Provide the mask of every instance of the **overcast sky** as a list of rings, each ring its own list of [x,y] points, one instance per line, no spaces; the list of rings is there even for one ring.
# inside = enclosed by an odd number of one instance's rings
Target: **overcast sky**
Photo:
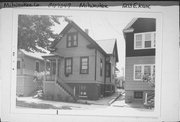
[[[107,12],[101,11],[103,12],[91,11],[84,11],[76,12],[68,11],[66,12],[62,12],[62,15],[69,16],[71,17],[68,17],[72,20],[84,30],[84,29],[88,29],[90,37],[94,39],[95,40],[109,39],[113,39],[116,38],[117,40],[118,52],[119,58],[119,62],[117,63],[117,67],[120,71],[122,76],[123,72],[123,68],[125,67],[125,42],[122,31],[129,22],[135,17],[132,13],[118,12]],[[52,29],[54,29],[56,33],[60,33],[65,26],[67,24],[60,24],[62,25],[57,25]]]

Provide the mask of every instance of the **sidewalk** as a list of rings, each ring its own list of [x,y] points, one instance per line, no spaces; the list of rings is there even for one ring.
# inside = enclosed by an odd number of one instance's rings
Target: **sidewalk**
[[[121,97],[120,97],[115,101],[111,104],[111,106],[116,107],[124,107],[135,108],[142,109],[146,109],[142,103],[125,103],[125,92],[124,95],[123,93]]]
[[[105,108],[111,105],[120,95],[122,91],[119,90],[111,96],[107,97],[101,98],[98,100],[78,100],[77,103],[72,103],[57,101],[43,100],[38,98],[30,97],[17,97],[16,102],[17,107],[35,108],[48,109],[90,109]]]
[[[107,106],[88,104],[78,103],[71,103],[65,102],[55,101],[43,100],[38,98],[28,97],[18,97],[16,102],[16,106],[19,108],[30,108],[45,109],[64,109],[77,110],[92,109],[102,108],[106,108]]]
[[[78,102],[83,103],[91,104],[98,105],[106,105],[106,106],[111,104],[112,101],[118,97],[120,93],[118,92],[114,93],[112,96],[101,98],[98,100],[78,100]]]

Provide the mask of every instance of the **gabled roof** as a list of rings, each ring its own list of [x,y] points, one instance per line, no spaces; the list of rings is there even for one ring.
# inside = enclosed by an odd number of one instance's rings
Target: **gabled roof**
[[[47,55],[47,53],[34,52],[30,52],[26,51],[23,49],[21,49],[17,50],[21,52],[25,55],[36,59],[43,60],[42,56]]]
[[[99,40],[95,41],[99,44],[97,45],[100,45],[105,52],[109,55],[113,54],[114,50],[116,53],[115,52],[116,56],[116,62],[118,62],[118,57],[117,44],[117,40],[115,39],[106,39],[104,40]]]
[[[97,49],[102,53],[105,55],[112,54],[113,54],[114,49],[116,52],[116,62],[118,62],[118,55],[117,46],[116,39],[112,39],[102,40],[96,41],[94,40],[86,33],[75,23],[72,21],[71,20],[61,32],[59,35],[60,38],[55,39],[55,40],[52,45],[51,48],[55,48],[56,45],[60,42],[62,38],[72,27],[74,28],[82,35],[92,44],[88,45],[91,49],[92,47]]]
[[[91,44],[97,49],[101,52],[106,55],[106,53],[93,39],[86,33],[75,23],[72,21],[71,20],[61,32],[59,35],[61,37],[56,39],[55,40],[52,44],[51,48],[55,48],[55,47],[61,40],[65,33],[67,33],[72,27],[75,28],[79,33],[80,31],[80,34],[84,36],[88,41],[90,41]]]
[[[105,40],[96,40],[96,41],[99,45],[100,46],[102,47],[104,51],[108,54],[112,54],[114,49],[114,44],[115,46],[116,39],[107,39]]]
[[[134,29],[130,27],[136,22],[138,18],[133,18],[127,25],[123,30],[124,33],[129,32],[133,32],[134,30]]]
[[[142,22],[142,21],[145,21],[148,22],[147,24],[151,24],[149,22],[151,22],[151,20],[155,19],[155,18],[142,18],[142,17],[139,17],[139,18],[134,18],[128,23],[127,26],[123,29],[123,33],[129,33],[129,32],[133,32],[135,28],[134,28],[134,25],[136,22]],[[146,26],[146,25],[143,25],[143,26]],[[150,20],[150,21],[149,21]]]

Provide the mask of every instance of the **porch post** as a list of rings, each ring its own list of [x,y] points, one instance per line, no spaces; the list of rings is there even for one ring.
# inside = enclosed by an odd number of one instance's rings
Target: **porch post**
[[[47,73],[46,68],[46,64],[47,62],[45,58],[45,71],[44,69],[45,72],[44,81],[46,81],[46,71]]]
[[[144,104],[147,104],[147,93],[145,93],[145,100]]]

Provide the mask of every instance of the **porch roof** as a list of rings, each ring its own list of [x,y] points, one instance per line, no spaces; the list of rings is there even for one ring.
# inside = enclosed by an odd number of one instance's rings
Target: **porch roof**
[[[62,58],[64,57],[54,54],[50,54],[42,56],[44,59],[51,59]]]

